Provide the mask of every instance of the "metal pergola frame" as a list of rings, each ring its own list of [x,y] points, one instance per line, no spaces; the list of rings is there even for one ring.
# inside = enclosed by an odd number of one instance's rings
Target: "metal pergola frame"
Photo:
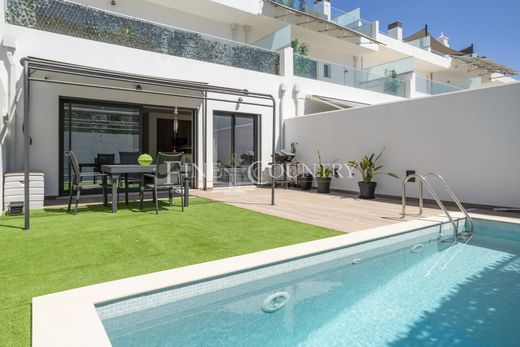
[[[207,190],[207,101],[214,101],[272,108],[272,157],[274,162],[276,147],[276,99],[270,94],[252,92],[248,90],[212,85],[205,83],[148,76],[98,68],[33,57],[25,57],[20,60],[23,67],[23,115],[24,157],[23,163],[24,171],[24,230],[30,230],[30,148],[32,141],[30,134],[30,90],[31,82],[48,83],[101,89],[193,99],[202,100],[203,114],[202,126],[203,136],[203,166],[204,170],[203,189]],[[142,88],[131,88],[106,84],[79,82],[37,77],[33,74],[38,71],[61,74],[104,81],[132,83],[138,85],[172,88],[187,91],[200,92],[200,96],[153,90],[146,90]],[[271,183],[271,205],[275,205],[275,183],[274,178]],[[208,94],[212,94],[239,97],[239,100],[232,100],[219,97],[209,97]],[[271,103],[263,103],[259,100],[269,101]]]

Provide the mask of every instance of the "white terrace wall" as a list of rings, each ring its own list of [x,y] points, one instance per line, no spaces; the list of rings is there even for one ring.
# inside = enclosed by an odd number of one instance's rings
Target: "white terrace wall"
[[[297,158],[308,165],[317,162],[316,150],[320,149],[323,161],[328,162],[338,159],[340,163],[361,158],[363,154],[377,152],[384,145],[386,149],[381,161],[386,170],[400,175],[400,180],[381,176],[377,178],[379,194],[400,196],[400,182],[408,169],[421,173],[434,172],[441,174],[463,202],[481,204],[520,207],[520,83],[508,85],[448,94],[431,97],[330,112],[289,119],[285,121],[286,147],[292,142],[297,142]],[[358,174],[351,178],[334,178],[333,188],[352,191],[357,191]],[[417,184],[412,182],[409,186],[409,196],[417,196]],[[448,195],[440,193],[441,199],[448,200]]]

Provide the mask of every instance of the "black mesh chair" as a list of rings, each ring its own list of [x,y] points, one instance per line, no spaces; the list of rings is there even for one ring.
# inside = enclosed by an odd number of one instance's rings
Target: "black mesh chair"
[[[72,170],[72,174],[69,183],[69,187],[70,193],[68,207],[67,211],[70,212],[74,192],[76,192],[75,206],[74,210],[74,214],[77,214],[80,197],[82,190],[88,189],[92,189],[101,187],[103,192],[104,202],[105,207],[107,203],[106,188],[106,175],[102,173],[98,172],[92,172],[82,173],[80,169],[78,161],[76,156],[72,151],[68,151],[64,154],[66,154],[69,163]],[[86,186],[83,185],[83,179],[83,178],[92,177],[94,182],[96,177],[102,177],[102,184],[100,185],[94,184]]]
[[[153,192],[153,196],[155,203],[156,213],[158,214],[159,210],[158,201],[158,192],[162,190],[168,190],[169,194],[169,203],[170,207],[173,206],[173,192],[177,190],[180,194],[182,211],[184,211],[184,195],[181,171],[182,159],[184,155],[183,153],[165,153],[159,152],[157,156],[156,172],[153,175],[147,174],[144,176],[153,179],[152,183],[141,186],[140,195],[141,209],[143,209],[144,192],[148,190]]]
[[[115,154],[97,154],[97,156],[95,159],[95,171],[100,172],[101,172],[101,166],[104,165],[111,165],[115,164]],[[96,182],[96,176],[94,176],[94,185]]]
[[[120,164],[125,165],[137,165],[138,163],[139,152],[126,152],[120,151],[119,154]],[[129,188],[130,184],[136,184],[136,183],[140,185],[141,180],[140,178],[140,174],[125,174],[124,177],[124,182],[123,182],[125,190],[125,203],[128,204],[128,198]]]

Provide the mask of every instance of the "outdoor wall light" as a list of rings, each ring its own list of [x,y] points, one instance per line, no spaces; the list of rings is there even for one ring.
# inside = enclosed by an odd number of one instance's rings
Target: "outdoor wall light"
[[[111,3],[112,6],[115,6],[116,5],[116,1],[114,0],[112,0]]]
[[[240,107],[240,105],[243,101],[243,98],[241,97],[239,97],[236,104],[235,110],[237,110],[238,111]]]
[[[137,84],[135,89],[138,91],[141,91],[142,89],[141,85],[138,84],[138,86]]]

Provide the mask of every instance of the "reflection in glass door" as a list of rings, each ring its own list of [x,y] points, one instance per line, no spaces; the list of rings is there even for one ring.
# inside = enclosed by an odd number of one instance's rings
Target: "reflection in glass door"
[[[257,162],[257,116],[216,112],[213,119],[213,140],[214,162],[213,180],[215,186],[234,186],[255,184],[250,180],[250,174],[257,176],[256,167],[249,167]]]
[[[62,156],[60,168],[61,185],[60,190],[62,194],[68,192],[71,172],[68,162],[65,156],[65,151],[72,151],[76,154],[82,171],[99,171],[102,164],[116,164],[120,162],[120,152],[140,152],[140,109],[134,106],[95,102],[61,99],[61,127],[63,132],[61,139]],[[99,183],[99,177],[88,178],[84,184]]]

